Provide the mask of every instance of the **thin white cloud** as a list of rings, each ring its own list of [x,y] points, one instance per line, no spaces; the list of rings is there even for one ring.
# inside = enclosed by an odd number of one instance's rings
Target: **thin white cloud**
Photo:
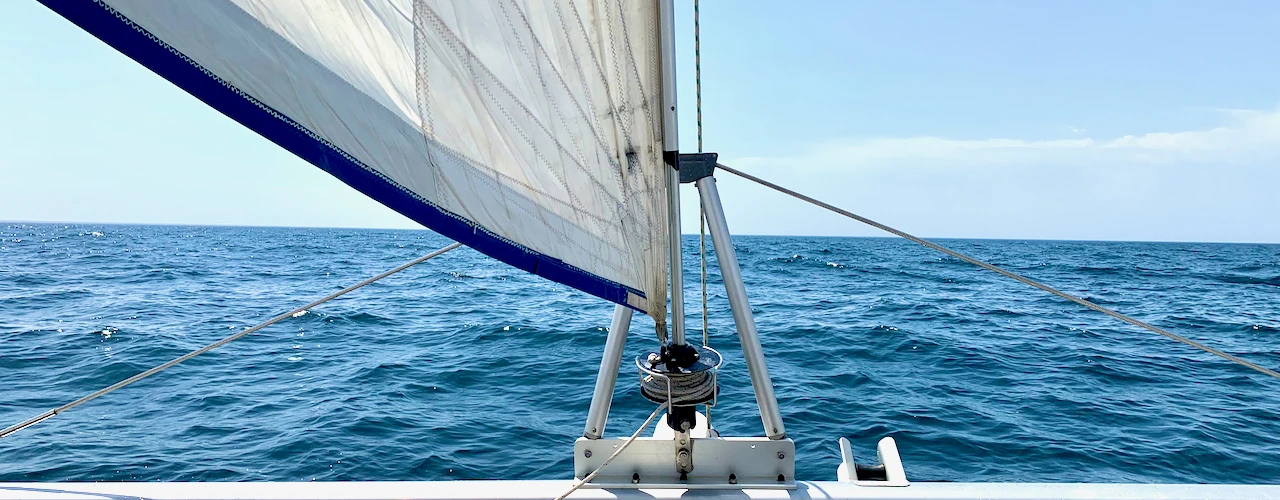
[[[1156,132],[1112,138],[1082,138],[1039,140],[1000,138],[966,140],[927,136],[899,138],[872,138],[830,141],[797,156],[741,158],[734,161],[745,167],[780,167],[847,170],[864,168],[913,166],[932,167],[1017,166],[1088,164],[1163,164],[1188,162],[1249,163],[1280,158],[1280,108],[1273,110],[1221,110],[1225,124],[1211,129],[1175,132]]]

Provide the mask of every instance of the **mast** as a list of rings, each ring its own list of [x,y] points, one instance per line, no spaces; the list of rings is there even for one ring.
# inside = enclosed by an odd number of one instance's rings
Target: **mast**
[[[724,283],[763,423],[766,436],[772,440],[786,439],[786,434],[741,274],[713,174],[716,162],[714,153],[690,155],[699,159],[690,163],[688,171],[681,172],[678,148],[674,39],[674,13],[673,0],[659,0],[659,30],[662,76],[664,161],[668,164],[668,216],[671,301],[671,343],[662,350],[669,370],[673,366],[680,370],[688,368],[698,360],[698,350],[686,344],[680,234],[680,209],[679,186],[682,182],[695,182],[708,223]],[[669,426],[680,432],[679,421],[692,422],[692,408],[675,406],[668,417]]]
[[[662,77],[662,91],[663,111],[662,120],[664,160],[667,166],[668,200],[668,242],[671,312],[671,344],[675,346],[686,346],[681,244],[680,207],[678,160],[679,155],[678,138],[675,55],[674,12],[673,0],[659,0],[659,31]]]

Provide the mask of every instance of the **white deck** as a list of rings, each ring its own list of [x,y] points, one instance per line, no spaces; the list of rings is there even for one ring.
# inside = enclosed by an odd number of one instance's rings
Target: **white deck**
[[[132,499],[165,500],[191,499],[200,500],[369,500],[422,499],[426,500],[507,498],[516,499],[550,499],[566,491],[574,482],[569,480],[539,481],[353,482],[187,483],[0,483],[0,500],[119,500]],[[1280,486],[1030,483],[914,483],[906,487],[877,487],[838,482],[801,482],[796,490],[679,490],[583,489],[574,493],[569,499],[641,498],[654,500],[698,498],[821,499],[1082,499],[1100,500],[1113,499],[1280,499]]]

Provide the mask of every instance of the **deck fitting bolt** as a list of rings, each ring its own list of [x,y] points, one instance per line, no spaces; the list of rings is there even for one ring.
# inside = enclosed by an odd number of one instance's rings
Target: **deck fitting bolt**
[[[592,455],[592,451],[588,449],[584,451],[584,455],[586,458],[590,458]]]
[[[785,459],[785,453],[781,451],[780,450],[777,454],[778,459]]]

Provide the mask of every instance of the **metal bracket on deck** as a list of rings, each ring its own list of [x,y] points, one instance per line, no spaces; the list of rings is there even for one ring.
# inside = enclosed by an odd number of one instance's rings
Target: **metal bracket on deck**
[[[687,479],[681,481],[674,459],[676,442],[669,438],[641,438],[637,439],[583,488],[765,489],[795,489],[795,445],[790,439],[774,440],[762,437],[692,438],[693,448],[697,454],[695,467],[687,473]],[[596,469],[625,442],[625,438],[590,439],[579,438],[574,445],[574,464],[575,478],[581,479]]]
[[[849,440],[843,437],[838,440],[842,461],[837,470],[838,481],[843,482],[851,482],[860,486],[893,487],[904,487],[909,485],[896,445],[895,440],[891,437],[882,438],[877,445],[877,453],[881,465],[869,466],[855,465]]]
[[[700,179],[713,175],[718,159],[718,153],[684,153],[678,155],[678,160],[679,182],[682,184],[695,182]]]

